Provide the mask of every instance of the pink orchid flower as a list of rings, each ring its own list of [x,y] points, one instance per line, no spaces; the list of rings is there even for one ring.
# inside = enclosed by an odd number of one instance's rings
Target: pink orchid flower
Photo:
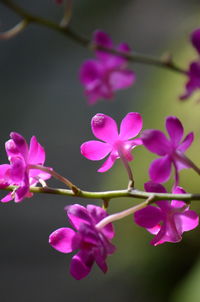
[[[95,50],[96,59],[86,60],[83,64],[80,69],[80,82],[84,85],[85,89],[85,94],[88,100],[88,104],[94,104],[100,99],[112,99],[116,90],[118,90],[130,87],[135,81],[135,75],[132,71],[127,69],[127,59],[117,55],[101,50]],[[114,49],[113,43],[110,37],[102,31],[98,30],[94,32],[92,42],[97,45],[110,49]],[[122,43],[115,49],[122,52],[129,53],[130,49],[126,43]]]
[[[157,159],[152,162],[149,170],[149,174],[152,181],[160,183],[167,181],[170,177],[172,164],[175,169],[175,180],[176,186],[179,181],[179,177],[178,173],[181,169],[186,168],[192,167],[185,156],[184,157],[184,152],[189,148],[193,141],[194,137],[193,132],[189,133],[182,141],[184,131],[183,127],[180,121],[177,117],[173,116],[169,116],[166,120],[166,128],[169,135],[170,139],[167,138],[164,133],[158,130],[146,130],[142,133],[141,138],[144,145],[148,150],[162,157]]]
[[[108,268],[106,262],[107,256],[114,253],[115,249],[114,245],[112,245],[110,241],[114,235],[114,230],[112,224],[108,224],[100,230],[96,229],[95,225],[107,216],[107,212],[100,207],[93,205],[87,205],[86,208],[80,205],[77,204],[66,207],[66,211],[70,222],[76,231],[70,228],[59,228],[50,235],[49,242],[53,248],[63,253],[69,253],[76,250],[80,250],[72,259],[70,267],[70,273],[75,279],[79,280],[87,276],[91,270],[92,267],[95,261],[100,268],[105,274]]]
[[[181,241],[183,232],[192,230],[198,226],[199,222],[199,218],[195,211],[189,210],[189,206],[185,202],[176,200],[169,201],[163,200],[161,201],[157,201],[155,206],[150,205],[145,208],[135,212],[134,216],[134,220],[138,225],[147,229],[151,233],[155,235],[155,236],[150,243],[155,246],[161,244],[165,242],[171,242],[175,243]],[[161,184],[150,182],[145,183],[145,190],[148,192],[162,193],[166,193],[165,188]],[[177,194],[182,194],[186,193],[183,188],[179,187],[173,189],[172,193]]]
[[[94,140],[86,142],[81,145],[81,154],[87,158],[91,160],[100,160],[109,155],[107,159],[98,171],[99,172],[104,172],[110,169],[113,165],[116,160],[121,157],[128,161],[132,161],[133,157],[130,151],[137,146],[142,144],[141,139],[136,139],[132,140],[130,139],[138,135],[142,128],[142,118],[140,114],[135,112],[131,112],[126,115],[122,121],[120,127],[120,131],[118,135],[117,123],[110,117],[106,115],[99,113],[94,116],[91,121],[91,126],[93,134],[99,139],[104,142]]]
[[[45,153],[44,149],[38,142],[35,136],[31,137],[30,145],[29,149],[26,140],[21,135],[13,131],[10,135],[11,139],[6,142],[5,146],[8,158],[11,164],[6,164],[0,165],[0,182],[4,185],[13,185],[18,187],[15,191],[10,193],[1,200],[3,202],[7,202],[13,199],[16,202],[20,202],[26,197],[31,197],[33,194],[29,190],[29,186],[35,186],[40,180],[47,180],[52,176],[47,173],[39,170],[33,169],[29,169],[29,165],[43,165],[45,161]]]

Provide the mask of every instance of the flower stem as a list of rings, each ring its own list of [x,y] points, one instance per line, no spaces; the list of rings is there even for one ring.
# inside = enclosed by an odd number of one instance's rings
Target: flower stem
[[[80,189],[73,184],[73,183],[66,178],[61,175],[53,170],[53,169],[46,167],[45,167],[41,165],[29,165],[29,169],[35,169],[40,170],[46,172],[51,175],[55,178],[62,182],[66,185],[73,191],[75,195],[78,195],[80,190]]]
[[[128,186],[128,190],[130,190],[134,189],[134,180],[132,171],[130,166],[129,166],[128,162],[123,153],[123,149],[122,151],[119,147],[118,151],[120,158],[128,174],[129,180]]]
[[[129,62],[146,64],[167,69],[181,74],[186,74],[186,71],[175,64],[170,56],[163,58],[157,58],[147,55],[135,53],[128,53],[104,47],[93,43],[88,39],[79,34],[74,31],[67,25],[69,20],[64,20],[60,25],[50,20],[30,14],[30,13],[15,3],[11,0],[0,0],[0,2],[9,8],[24,19],[25,19],[30,23],[35,23],[42,26],[49,28],[60,33],[69,38],[75,42],[86,48],[93,51],[96,49],[103,50],[107,52],[123,57],[129,61]],[[69,10],[67,14],[71,13]]]
[[[141,203],[135,206],[125,210],[108,216],[100,221],[96,226],[97,229],[100,229],[104,227],[108,224],[118,220],[120,220],[136,212],[137,211],[142,209],[154,201],[154,194],[150,193],[152,194],[148,197],[148,199]]]

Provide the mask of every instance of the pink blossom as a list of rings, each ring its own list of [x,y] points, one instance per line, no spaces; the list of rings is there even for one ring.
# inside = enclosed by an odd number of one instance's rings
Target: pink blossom
[[[86,60],[81,67],[80,72],[80,82],[84,85],[85,89],[85,94],[88,100],[88,104],[94,104],[100,99],[112,99],[116,90],[118,90],[130,87],[135,81],[135,75],[132,71],[127,69],[127,59],[101,50],[95,50],[96,59]],[[92,41],[94,44],[110,49],[114,49],[113,43],[110,37],[102,31],[98,30],[94,32]],[[120,43],[115,49],[119,51],[129,53],[131,48],[125,43]]]
[[[198,59],[190,63],[189,66],[188,70],[186,74],[187,74],[188,79],[185,85],[185,92],[180,97],[181,100],[184,100],[188,98],[192,95],[194,91],[200,88],[200,58],[199,56]],[[200,29],[196,29],[191,33],[190,38],[192,44],[196,50],[198,54],[198,57],[200,54]]]
[[[30,143],[30,147],[28,147],[27,143],[23,136],[13,131],[10,135],[11,139],[6,142],[5,146],[8,158],[11,164],[6,164],[0,165],[0,183],[3,185],[13,185],[18,187],[14,192],[10,193],[4,197],[1,201],[3,202],[7,202],[13,199],[16,202],[20,202],[26,197],[31,197],[32,195],[29,190],[29,186],[35,186],[40,180],[45,180],[51,177],[48,173],[33,169],[29,170],[29,165],[43,165],[45,161],[45,153],[44,149],[38,142],[35,136],[32,137]]]
[[[91,160],[100,160],[109,155],[107,159],[98,171],[99,172],[104,172],[110,169],[113,165],[116,160],[117,159],[123,156],[124,159],[128,161],[132,161],[133,157],[130,151],[137,146],[142,144],[140,139],[129,140],[138,135],[142,128],[142,119],[139,113],[133,112],[129,112],[124,118],[121,123],[120,128],[120,133],[118,134],[117,124],[112,118],[106,115],[99,113],[94,116],[91,121],[91,126],[93,135],[104,142],[94,140],[86,142],[81,145],[81,154],[87,158]]]
[[[134,216],[134,220],[138,225],[147,229],[151,233],[155,235],[155,236],[150,243],[155,246],[161,244],[165,242],[173,242],[173,243],[181,241],[183,232],[191,230],[197,227],[199,223],[199,218],[195,211],[189,210],[189,206],[185,202],[176,200],[169,201],[163,200],[161,201],[157,201],[155,206],[150,205],[145,208],[135,212]],[[151,182],[147,182],[145,185],[146,192],[166,193],[165,188],[160,184],[155,183]],[[182,194],[186,193],[183,188],[177,187],[173,189],[172,193],[177,194]]]
[[[169,135],[169,140],[164,133],[158,130],[146,130],[142,133],[141,138],[145,147],[150,151],[162,157],[161,158],[154,160],[151,164],[149,171],[149,173],[151,180],[160,183],[167,181],[170,177],[172,164],[175,169],[175,175],[176,185],[178,184],[179,180],[178,172],[184,168],[191,168],[190,164],[187,159],[184,155],[184,152],[189,148],[193,141],[194,137],[193,132],[189,133],[182,141],[184,131],[183,127],[181,123],[177,117],[173,116],[166,117],[166,128]]]
[[[114,230],[112,224],[109,224],[99,230],[96,229],[95,225],[108,215],[101,207],[93,205],[87,205],[86,208],[80,205],[76,204],[66,207],[66,211],[71,225],[77,230],[75,231],[70,228],[59,228],[50,235],[49,242],[53,248],[63,253],[69,253],[76,250],[80,250],[77,254],[72,257],[70,268],[70,273],[75,279],[79,280],[87,276],[91,270],[94,261],[105,274],[108,268],[106,262],[107,256],[114,253],[115,249],[114,245],[112,245],[110,241],[114,235]]]

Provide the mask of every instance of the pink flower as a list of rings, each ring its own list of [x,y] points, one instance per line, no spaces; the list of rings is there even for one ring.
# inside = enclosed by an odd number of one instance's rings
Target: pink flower
[[[191,230],[197,227],[199,223],[199,218],[195,211],[189,210],[189,206],[185,202],[176,200],[168,201],[163,200],[155,202],[157,206],[152,206],[150,205],[143,209],[135,212],[134,216],[134,220],[138,225],[147,229],[151,233],[155,235],[155,236],[150,243],[155,246],[161,244],[165,242],[173,242],[173,243],[181,241],[183,232]],[[165,188],[160,184],[155,183],[151,182],[147,182],[145,185],[146,192],[166,193]],[[177,194],[182,194],[186,193],[182,187],[176,187],[172,193]]]
[[[0,182],[4,185],[14,185],[19,187],[14,192],[10,193],[1,200],[3,202],[7,202],[13,199],[16,202],[20,202],[26,197],[30,197],[33,195],[29,191],[29,186],[34,186],[38,183],[40,179],[45,180],[51,177],[48,173],[33,169],[29,170],[29,165],[43,165],[45,161],[45,152],[43,148],[37,141],[36,137],[34,135],[31,139],[29,149],[25,139],[19,134],[13,131],[10,135],[11,139],[6,142],[5,146],[8,158],[11,164],[6,164],[0,165]]]
[[[100,207],[93,205],[87,205],[86,208],[80,205],[76,204],[65,208],[70,222],[76,231],[70,228],[60,228],[55,231],[51,234],[49,238],[49,242],[53,248],[63,253],[69,253],[75,250],[80,250],[76,255],[72,257],[70,268],[70,272],[73,277],[78,280],[82,279],[88,275],[94,263],[94,261],[105,274],[107,269],[106,259],[107,255],[114,254],[115,248],[110,242],[114,235],[114,230],[112,224],[109,224],[99,230],[95,229],[95,225],[107,216],[107,212]]]
[[[86,60],[81,67],[80,72],[80,82],[84,85],[85,89],[85,94],[88,99],[88,103],[92,104],[96,103],[98,99],[112,99],[116,90],[118,90],[130,87],[135,81],[135,74],[131,71],[127,69],[127,59],[101,50],[95,51],[96,59]],[[93,43],[100,46],[111,49],[115,49],[111,39],[107,34],[99,30],[94,32]],[[123,52],[129,53],[131,48],[125,43],[121,43],[116,49],[117,50]]]
[[[94,116],[91,121],[91,126],[93,134],[99,139],[104,142],[97,141],[95,140],[86,142],[81,145],[81,154],[87,158],[91,160],[100,160],[109,155],[107,159],[98,171],[99,172],[104,172],[110,169],[113,165],[116,160],[117,159],[123,156],[127,161],[132,161],[133,157],[130,151],[137,146],[142,144],[140,139],[129,140],[136,136],[141,131],[142,127],[142,119],[139,113],[131,112],[126,115],[122,121],[120,127],[120,133],[118,134],[117,124],[112,118],[106,115],[99,113]]]
[[[187,72],[188,80],[185,85],[185,90],[184,94],[179,97],[181,98],[179,99],[184,100],[188,98],[192,95],[194,91],[200,88],[200,58],[197,59],[199,60],[193,61],[190,64]],[[199,56],[200,54],[200,29],[196,29],[191,33],[190,38],[192,44],[197,51]]]
[[[193,132],[189,133],[182,141],[184,131],[183,127],[181,123],[177,117],[173,116],[169,116],[166,120],[166,128],[169,135],[170,139],[167,138],[164,133],[158,130],[146,130],[142,133],[141,138],[144,145],[148,150],[162,157],[161,158],[154,160],[151,164],[149,171],[149,173],[151,180],[160,183],[167,181],[170,177],[172,164],[175,169],[175,174],[176,186],[179,181],[178,173],[181,169],[186,168],[190,168],[187,158],[184,156],[184,152],[189,148],[193,141],[194,137]]]

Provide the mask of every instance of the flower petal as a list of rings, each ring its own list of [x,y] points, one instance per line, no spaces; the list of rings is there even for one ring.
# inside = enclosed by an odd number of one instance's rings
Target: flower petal
[[[157,154],[158,155],[162,156],[167,154],[169,152],[170,144],[164,133],[158,130],[153,130],[149,129],[142,132],[141,138],[145,147],[150,151]]]
[[[80,251],[74,256],[73,256],[70,267],[70,272],[73,277],[77,280],[80,280],[87,276],[91,270],[94,260],[93,256],[86,253],[82,251]]]
[[[117,71],[112,71],[110,74],[109,82],[111,86],[113,91],[114,91],[127,88],[133,85],[135,81],[135,74],[133,71],[129,70],[115,70]]]
[[[200,54],[200,28],[199,28],[195,30],[191,33],[191,34],[190,38],[193,45],[196,49],[199,54]]]
[[[94,141],[89,141],[82,144],[80,148],[81,154],[87,158],[91,160],[100,160],[107,156],[110,151],[111,153],[112,148],[113,147],[109,144],[98,141],[92,140]]]
[[[11,132],[10,134],[11,140],[12,138],[19,152],[26,160],[28,153],[28,146],[26,142],[26,141],[23,136],[16,132]]]
[[[188,210],[183,213],[177,213],[174,215],[174,219],[176,224],[177,229],[182,233],[186,231],[189,231],[197,227],[199,223],[199,217],[195,211],[191,210]]]
[[[113,143],[118,137],[118,134],[117,125],[114,119],[104,114],[98,113],[92,118],[91,123],[92,131],[96,138],[97,137],[99,139],[109,143]]]
[[[14,198],[12,194],[12,192],[10,192],[10,193],[6,195],[6,196],[1,199],[1,202],[6,203],[10,201]]]
[[[187,204],[183,201],[177,200],[172,200],[171,202],[171,206],[177,208],[181,208],[185,206]],[[186,192],[182,187],[178,186],[177,185],[174,189],[173,187],[172,193],[175,194],[185,194]]]
[[[19,182],[23,181],[26,169],[26,166],[23,159],[19,157],[12,157],[12,162],[10,166],[10,179],[15,183],[21,183]]]
[[[149,206],[134,213],[134,219],[135,223],[145,228],[152,228],[159,224],[159,222],[164,218],[160,209],[154,206],[149,205]]]
[[[169,179],[171,170],[171,160],[169,156],[168,155],[162,158],[159,158],[153,161],[150,166],[149,173],[151,179],[155,182],[161,183],[165,182]]]
[[[192,143],[194,139],[194,133],[192,132],[188,134],[178,147],[177,149],[182,152],[184,152],[189,148]]]
[[[75,249],[74,244],[74,239],[76,234],[75,231],[69,228],[60,228],[50,234],[49,239],[49,244],[58,251],[64,253],[69,253],[73,251]]]
[[[136,112],[131,112],[127,114],[123,119],[120,126],[120,131],[119,138],[123,140],[126,140],[134,137],[138,135],[142,128],[143,123],[142,118],[140,114]]]
[[[97,171],[103,173],[101,172],[105,172],[107,171],[112,167],[115,162],[117,158],[117,156],[112,153],[111,153],[109,157],[107,159],[103,164]]]
[[[79,74],[80,76],[80,80],[82,84],[86,85],[86,88],[87,86],[89,90],[93,90],[96,86],[96,81],[100,79],[101,79],[102,73],[103,72],[101,64],[95,60],[89,59],[91,60],[86,60],[81,66]]]
[[[87,205],[87,209],[94,223],[95,224],[96,224],[106,217],[107,216],[108,216],[107,212],[102,208],[98,206],[92,205]],[[112,224],[110,223],[101,229],[101,231],[108,239],[112,239],[114,236],[114,228]]]
[[[17,149],[16,145],[12,139],[9,140],[5,143],[5,147],[7,155],[9,160],[14,156],[21,156],[21,154],[19,152],[18,147]]]
[[[28,162],[29,164],[38,165],[43,165],[45,161],[45,152],[44,148],[40,145],[35,136],[33,136],[30,141],[30,144],[28,158]]]
[[[163,193],[167,193],[167,192],[164,186],[158,183],[156,183],[151,181],[144,183],[144,187],[146,191],[146,192]],[[165,200],[158,200],[160,201],[156,201],[156,203],[162,210],[167,211],[165,210],[169,209],[170,205],[169,206],[169,201]]]
[[[75,205],[72,205],[65,207],[65,210],[69,218],[71,224],[78,230],[79,230],[81,224],[91,224],[92,220],[85,207],[82,206],[78,204],[73,204]]]
[[[171,139],[175,147],[178,145],[182,138],[184,130],[182,125],[180,121],[177,117],[173,116],[168,116],[166,120],[166,128]]]

